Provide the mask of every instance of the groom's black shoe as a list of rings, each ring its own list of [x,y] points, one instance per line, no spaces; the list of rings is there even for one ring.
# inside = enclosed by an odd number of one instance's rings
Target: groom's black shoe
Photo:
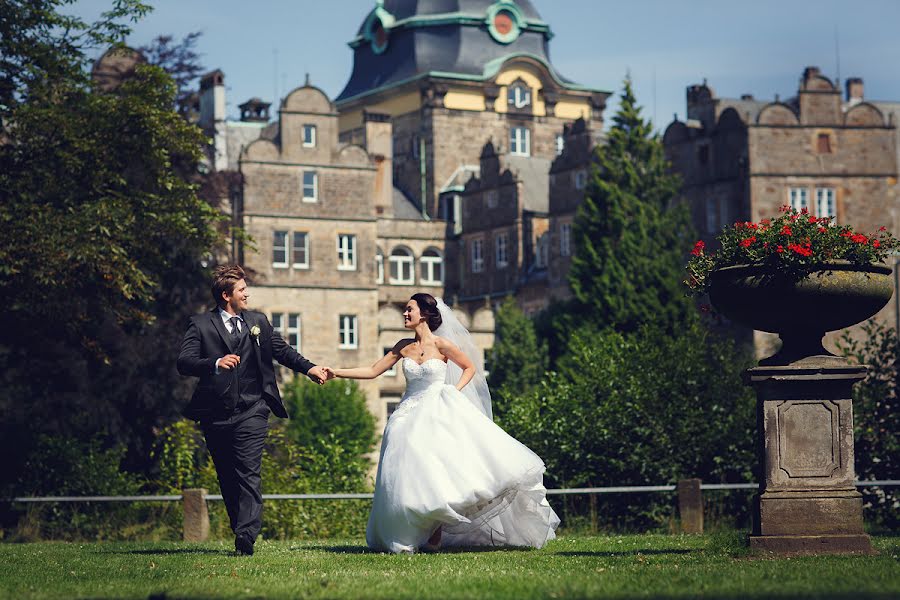
[[[252,556],[254,553],[254,542],[247,537],[239,534],[235,539],[235,551],[238,556]]]

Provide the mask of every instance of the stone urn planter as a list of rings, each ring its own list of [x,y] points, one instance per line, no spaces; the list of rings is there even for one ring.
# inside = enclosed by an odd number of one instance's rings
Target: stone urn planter
[[[778,334],[782,341],[782,348],[777,354],[760,361],[760,365],[771,365],[844,363],[844,359],[834,356],[821,345],[826,332],[842,329],[871,317],[887,304],[893,293],[892,270],[879,264],[862,266],[843,261],[822,264],[800,281],[792,281],[764,266],[742,265],[717,269],[710,274],[710,301],[716,309],[728,318],[754,329]]]
[[[894,291],[890,268],[879,265],[860,266],[846,262],[824,263],[798,282],[772,275],[759,266],[735,266],[718,269],[710,273],[710,300],[718,311],[735,321],[755,329],[779,334],[783,344],[781,350],[746,372],[745,380],[757,393],[757,443],[761,473],[760,489],[756,499],[754,530],[749,540],[751,549],[761,552],[788,553],[872,553],[870,538],[864,533],[861,496],[855,487],[852,386],[866,377],[867,368],[830,353],[821,345],[825,332],[845,328],[872,316],[888,303]]]

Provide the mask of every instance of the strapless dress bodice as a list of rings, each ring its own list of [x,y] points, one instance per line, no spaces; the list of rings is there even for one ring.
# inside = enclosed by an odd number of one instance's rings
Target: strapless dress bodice
[[[420,364],[408,357],[403,357],[403,370],[407,385],[405,396],[410,396],[419,392],[423,391],[436,384],[443,384],[446,378],[447,364],[443,361],[437,358],[432,358],[427,360]]]

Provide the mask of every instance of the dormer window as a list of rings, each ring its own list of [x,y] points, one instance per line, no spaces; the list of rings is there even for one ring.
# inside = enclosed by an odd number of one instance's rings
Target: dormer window
[[[531,105],[531,89],[522,83],[516,83],[508,87],[508,102],[509,106],[518,109],[522,109]]]

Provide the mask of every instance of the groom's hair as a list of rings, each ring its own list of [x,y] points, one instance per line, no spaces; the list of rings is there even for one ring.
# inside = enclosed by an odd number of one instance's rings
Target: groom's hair
[[[410,298],[417,303],[421,314],[425,319],[427,324],[432,332],[439,328],[442,323],[442,318],[438,308],[436,299],[431,295],[426,293],[416,293]]]
[[[240,265],[223,265],[216,268],[213,273],[213,282],[211,288],[211,294],[217,306],[220,307],[224,305],[224,301],[222,297],[223,292],[230,295],[238,281],[246,278],[245,272]]]

